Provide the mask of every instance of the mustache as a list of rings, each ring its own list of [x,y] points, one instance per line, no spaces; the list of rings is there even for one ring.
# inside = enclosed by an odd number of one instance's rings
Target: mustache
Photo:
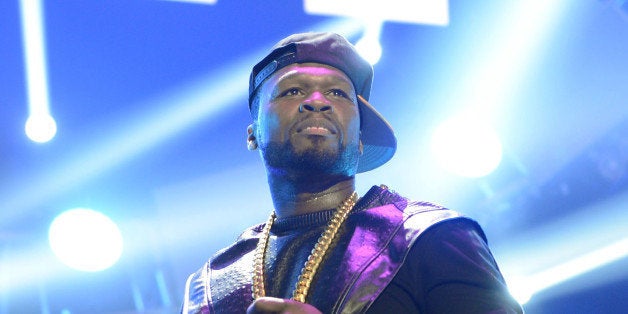
[[[326,114],[311,113],[299,117],[293,124],[290,130],[292,132],[299,132],[308,127],[322,127],[327,129],[333,134],[337,134],[342,130],[339,123],[337,119]]]

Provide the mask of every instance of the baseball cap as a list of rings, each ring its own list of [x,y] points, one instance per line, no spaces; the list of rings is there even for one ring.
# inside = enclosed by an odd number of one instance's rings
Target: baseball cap
[[[273,46],[269,54],[254,66],[250,76],[249,87],[249,109],[259,87],[265,80],[278,70],[288,65],[296,63],[319,63],[329,65],[342,71],[350,78],[358,95],[358,103],[360,114],[360,121],[361,139],[364,149],[358,164],[358,173],[369,171],[382,165],[392,158],[396,150],[396,139],[391,126],[379,112],[368,102],[373,78],[373,67],[359,55],[354,46],[342,36],[331,32],[324,33],[304,33],[288,36]]]

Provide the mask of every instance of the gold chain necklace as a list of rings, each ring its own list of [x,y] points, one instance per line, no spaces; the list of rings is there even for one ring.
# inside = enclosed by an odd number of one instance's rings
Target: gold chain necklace
[[[338,207],[336,211],[318,240],[302,269],[294,291],[292,299],[304,303],[312,280],[331,243],[334,239],[340,227],[357,201],[358,197],[357,193],[353,192],[348,198],[343,201],[342,205]],[[270,235],[270,230],[276,218],[273,210],[263,230],[254,255],[252,295],[254,299],[265,296],[264,277],[264,261]]]

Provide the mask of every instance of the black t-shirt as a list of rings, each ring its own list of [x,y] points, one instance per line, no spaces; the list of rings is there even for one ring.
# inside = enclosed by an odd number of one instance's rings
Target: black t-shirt
[[[370,307],[367,313],[523,313],[520,305],[510,296],[498,267],[485,241],[467,220],[450,220],[438,224],[425,231],[411,248],[406,260],[392,281]]]

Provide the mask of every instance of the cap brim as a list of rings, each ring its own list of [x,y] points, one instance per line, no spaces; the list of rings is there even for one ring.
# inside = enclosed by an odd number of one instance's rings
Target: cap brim
[[[357,172],[360,173],[374,169],[382,165],[391,159],[395,153],[397,144],[393,129],[380,113],[376,111],[374,107],[365,99],[358,94],[358,103],[360,111],[361,125],[361,139],[363,146],[363,153],[360,157]]]

